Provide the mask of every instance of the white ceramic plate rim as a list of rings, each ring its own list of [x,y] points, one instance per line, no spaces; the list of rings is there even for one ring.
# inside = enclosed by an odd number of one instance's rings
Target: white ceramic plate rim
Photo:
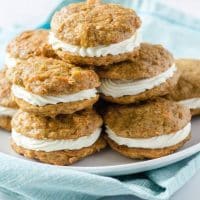
[[[182,160],[191,156],[195,154],[196,153],[200,152],[200,143],[199,143],[178,152],[174,153],[170,155],[155,159],[143,161],[137,163],[133,163],[114,165],[89,167],[67,166],[58,166],[42,163],[36,162],[33,160],[25,159],[25,161],[30,162],[34,164],[44,165],[48,165],[52,167],[67,169],[77,170],[79,171],[91,173],[101,175],[114,176],[132,174],[142,172],[159,168],[169,165]],[[3,154],[10,157],[14,157],[21,160],[22,158],[17,157],[1,152]]]
[[[89,167],[85,167],[69,166],[69,168],[77,170],[84,171],[97,174],[108,175],[123,175],[133,173],[143,172],[148,170],[152,170],[153,169],[158,168],[169,165],[182,160],[191,156],[200,151],[200,143],[195,145],[194,145],[178,152],[174,153],[170,155],[155,159],[143,161],[141,161],[137,163],[121,164],[113,166],[109,166]]]

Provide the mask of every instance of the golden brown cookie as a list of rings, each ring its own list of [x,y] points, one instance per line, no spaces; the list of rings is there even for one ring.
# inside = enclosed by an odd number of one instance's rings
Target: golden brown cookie
[[[11,94],[11,85],[8,81],[5,76],[5,69],[4,69],[0,71],[0,127],[5,129],[9,131],[10,131],[11,127],[10,122],[12,117],[15,113],[17,111],[18,107],[14,100],[14,98]]]
[[[48,43],[48,38],[49,32],[46,30],[30,30],[32,31],[27,31],[23,32],[15,38],[8,44],[7,49],[7,54],[5,62],[8,68],[9,67],[14,67],[21,60],[26,60],[31,57],[39,56],[46,57],[57,57],[54,51]]]
[[[187,108],[172,101],[167,100],[162,98],[160,98],[153,101],[149,101],[145,103],[136,105],[113,105],[108,108],[104,118],[106,129],[107,136],[106,137],[111,147],[126,156],[133,158],[137,158],[141,159],[148,158],[154,158],[170,154],[176,150],[180,147],[190,138],[191,126],[190,122],[191,118],[190,110]]]
[[[106,136],[106,141],[107,141],[111,148],[123,155],[130,158],[135,159],[143,160],[144,159],[153,159],[158,158],[169,155],[173,153],[183,146],[186,142],[190,140],[191,136],[191,133],[188,137],[179,143],[175,145],[168,147],[160,149],[155,149],[129,148],[127,146],[121,145],[116,144],[116,143],[107,137]]]
[[[124,8],[120,5],[100,2],[99,0],[94,1],[88,0],[87,2],[75,3],[61,9],[60,11],[56,12],[52,19],[51,26],[51,33],[49,38],[49,42],[58,55],[64,60],[77,64],[88,65],[96,65],[96,66],[109,64],[125,60],[129,58],[131,53],[138,45],[136,41],[138,41],[138,37],[137,32],[141,24],[140,20],[136,13],[132,9]],[[116,45],[118,45],[122,48],[118,47],[116,52]],[[131,48],[127,47],[131,45]]]
[[[74,151],[66,150],[50,152],[41,151],[37,151],[26,149],[20,146],[17,146],[15,142],[12,139],[11,144],[13,150],[22,155],[26,157],[31,159],[35,159],[45,163],[57,165],[70,165],[90,155],[98,152],[102,149],[106,147],[106,141],[101,137],[92,145],[88,147],[83,148],[79,150],[72,150]]]
[[[43,117],[36,115],[24,112],[20,110],[18,112],[14,117],[12,121],[12,146],[15,151],[29,158],[34,158],[46,163],[62,165],[68,165],[73,163],[85,157],[98,151],[106,146],[105,140],[100,136],[101,132],[102,119],[95,111],[90,109],[91,110],[80,111],[76,113],[69,115],[59,115],[54,119],[47,117]]]
[[[174,64],[174,60],[173,57],[169,51],[164,48],[160,45],[155,45],[146,43],[142,43],[140,47],[138,55],[131,60],[133,61],[127,61],[119,63],[106,66],[102,66],[101,68],[97,68],[95,69],[98,74],[101,78],[105,78],[117,80],[136,80],[150,78],[156,76],[165,71]]]
[[[26,111],[35,113],[47,116],[54,116],[58,114],[68,114],[92,106],[98,99],[96,88],[101,84],[97,75],[93,70],[85,69],[66,63],[62,61],[50,58],[34,57],[36,58],[31,58],[17,65],[17,67],[8,69],[7,72],[7,76],[13,84],[12,91],[18,104],[20,108]]]
[[[160,45],[155,45],[144,43],[142,43],[139,50],[139,54],[132,60],[106,66],[96,69],[96,71],[100,77],[102,83],[99,89],[102,98],[108,101],[121,104],[127,104],[145,100],[150,99],[154,99],[159,96],[163,96],[169,93],[176,84],[179,77],[179,73],[175,66],[173,56],[165,49]]]
[[[17,112],[12,121],[12,126],[14,130],[25,136],[37,139],[77,139],[77,138],[90,135],[93,132],[99,127],[103,124],[101,117],[92,109],[87,110],[83,110],[69,115],[59,115],[54,118],[44,117],[30,113],[24,112],[21,109]]]
[[[181,74],[178,82],[175,88],[170,89],[170,95],[169,93],[168,98],[178,102],[186,106],[191,109],[192,115],[199,115],[200,113],[200,78],[199,80],[200,74],[200,60],[190,59],[181,59],[176,61],[176,64]]]

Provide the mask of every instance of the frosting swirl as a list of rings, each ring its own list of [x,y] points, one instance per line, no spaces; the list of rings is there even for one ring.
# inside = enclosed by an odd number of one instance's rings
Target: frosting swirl
[[[99,88],[99,92],[104,94],[106,96],[111,96],[114,98],[120,97],[128,95],[136,95],[141,93],[145,91],[153,88],[163,83],[168,79],[172,77],[177,69],[176,68],[175,64],[174,63],[169,69],[162,73],[156,76],[151,78],[134,81],[130,80],[120,80],[102,79],[101,81],[102,83],[100,87]]]
[[[40,106],[44,106],[48,104],[66,103],[71,102],[79,101],[87,99],[90,99],[96,96],[97,91],[95,88],[86,90],[83,90],[77,93],[70,94],[66,95],[54,96],[40,96],[27,91],[22,87],[15,85],[12,86],[12,91],[14,96],[27,102],[33,105]]]
[[[141,42],[141,37],[139,33],[140,32],[138,32],[128,39],[118,43],[107,45],[102,45],[94,47],[90,47],[84,48],[86,47],[77,46],[69,44],[63,42],[57,38],[55,36],[52,32],[50,32],[49,37],[49,42],[52,46],[54,50],[56,50],[60,49],[63,51],[67,51],[71,53],[76,54],[83,57],[98,57],[110,55],[117,55],[133,51],[134,49],[135,48],[139,46]]]

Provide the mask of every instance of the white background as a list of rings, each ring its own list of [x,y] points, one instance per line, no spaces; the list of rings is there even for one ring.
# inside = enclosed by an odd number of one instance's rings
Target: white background
[[[28,30],[43,22],[50,11],[57,5],[60,0],[0,0],[0,28],[8,27],[13,25],[17,26],[21,24],[25,24]],[[172,200],[189,200],[187,199],[196,200],[200,200],[200,172],[181,189],[172,197]],[[183,11],[195,17],[200,18],[200,0],[162,0],[167,4],[175,8]],[[138,200],[137,198],[129,198],[127,199]],[[4,198],[0,196],[0,200]],[[116,200],[121,198],[115,198]]]

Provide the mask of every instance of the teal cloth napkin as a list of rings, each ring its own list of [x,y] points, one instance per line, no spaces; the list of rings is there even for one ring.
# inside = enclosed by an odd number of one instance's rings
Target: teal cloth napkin
[[[8,200],[33,200],[37,199],[42,200],[46,199],[51,200],[59,199],[60,200],[93,200],[105,197],[119,196],[123,197],[125,195],[137,196],[144,199],[153,200],[166,200],[187,182],[200,168],[200,153],[189,158],[172,165],[158,169],[138,174],[115,177],[109,177],[101,176],[65,169],[58,167],[35,163],[13,157],[0,153],[0,193]],[[200,58],[200,20],[189,17],[180,12],[170,8],[163,4],[162,1],[152,0],[114,0],[111,2],[121,3],[125,6],[134,8],[139,14],[143,21],[143,25],[142,32],[144,40],[153,43],[162,43],[177,57],[187,57]],[[11,39],[14,35],[23,29],[23,27],[15,27],[11,30],[0,30],[0,63],[3,64],[3,52],[5,47],[5,43]],[[73,2],[80,2],[77,0],[66,0],[61,2],[55,10],[59,10],[63,6]],[[49,24],[52,14],[48,18],[46,22],[39,26],[39,28],[49,28]]]
[[[139,174],[115,177],[105,177],[72,170],[67,170],[59,167],[30,162],[28,161],[4,155],[0,153],[0,190],[4,195],[6,200],[56,200],[54,199],[63,200],[95,200],[104,197],[109,197],[126,195],[137,196],[144,199],[153,200],[166,200],[190,179],[200,167],[200,154],[195,155],[178,163],[159,169]]]

